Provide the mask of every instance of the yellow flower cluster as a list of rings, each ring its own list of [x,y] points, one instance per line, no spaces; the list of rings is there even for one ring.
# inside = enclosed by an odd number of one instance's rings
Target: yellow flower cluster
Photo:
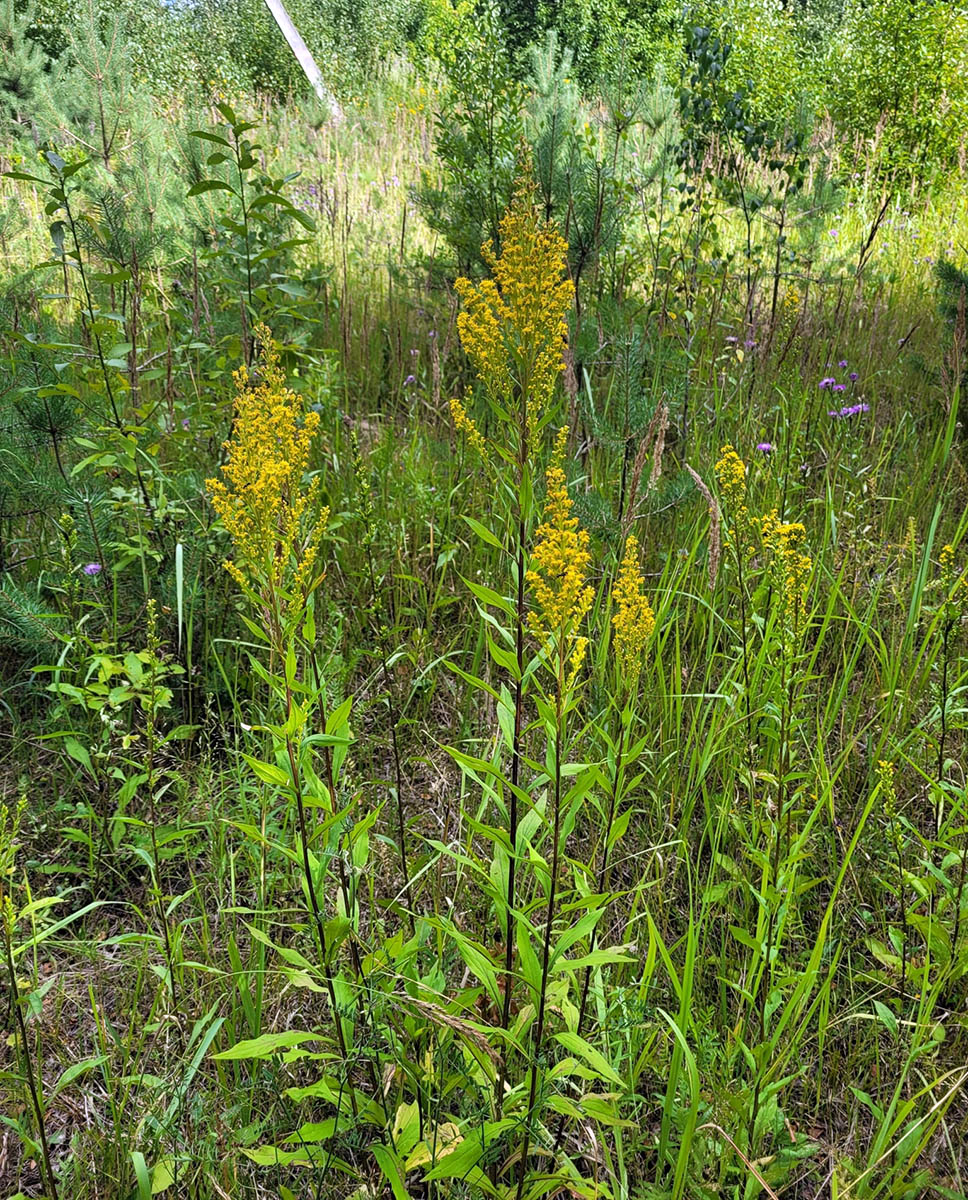
[[[777,573],[786,617],[796,631],[799,624],[799,618],[805,606],[807,584],[813,561],[803,550],[806,534],[805,526],[801,522],[781,523],[775,509],[761,519],[763,543],[773,554],[774,569]]]
[[[500,225],[501,254],[485,244],[481,251],[494,276],[477,285],[463,277],[454,285],[465,306],[457,321],[462,343],[483,384],[495,399],[506,402],[516,395],[525,397],[529,437],[533,436],[538,420],[550,401],[558,374],[565,368],[562,353],[568,331],[564,318],[573,299],[575,289],[565,273],[567,245],[552,222],[542,223],[528,195],[527,184],[521,184]]]
[[[455,428],[466,437],[468,442],[485,462],[488,457],[486,443],[475,422],[468,415],[460,399],[455,397],[450,399],[449,404]]]
[[[968,575],[963,573],[960,577],[956,576],[954,561],[954,549],[949,543],[941,548],[939,562],[941,574],[940,583],[943,599],[944,616],[947,621],[954,622],[960,619],[968,602]]]
[[[312,443],[319,424],[318,413],[305,413],[302,399],[287,386],[267,329],[261,327],[255,332],[263,349],[257,370],[250,376],[244,367],[235,373],[235,421],[230,439],[224,444],[228,458],[222,469],[223,479],[206,480],[211,501],[232,539],[236,559],[224,565],[241,586],[255,586],[266,597],[283,588],[296,595],[309,584],[328,510],[316,511],[318,479],[302,488]]]
[[[627,539],[625,554],[612,593],[615,609],[612,619],[613,631],[613,642],[621,674],[631,688],[638,681],[643,654],[655,627],[655,616],[651,605],[643,590],[643,581],[638,560],[638,541],[633,535]]]
[[[946,595],[950,594],[951,586],[952,571],[954,560],[954,552],[953,548],[950,544],[946,544],[942,549],[939,556],[939,561],[941,572],[941,580],[943,589]]]
[[[888,831],[896,853],[900,853],[903,849],[903,836],[897,818],[897,795],[894,774],[894,764],[885,760],[879,760],[877,766],[876,773],[880,789],[881,806],[888,823]]]
[[[715,469],[727,519],[727,530],[741,555],[749,556],[754,550],[750,527],[751,523],[747,503],[746,465],[730,443],[722,447]]]
[[[745,510],[746,500],[746,466],[732,445],[727,442],[720,451],[721,456],[715,465],[715,469],[720,490],[726,505],[734,512]]]
[[[560,662],[570,661],[569,687],[581,666],[587,646],[587,639],[576,634],[591,605],[594,592],[584,581],[590,564],[589,536],[573,515],[563,465],[568,429],[562,426],[558,434],[551,462],[546,473],[547,492],[543,522],[536,532],[536,543],[526,581],[532,593],[533,606],[528,618],[529,627],[547,649],[552,643],[557,646]]]

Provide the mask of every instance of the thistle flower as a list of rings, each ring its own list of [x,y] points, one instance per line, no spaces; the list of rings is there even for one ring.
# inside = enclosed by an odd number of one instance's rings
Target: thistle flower
[[[494,276],[476,285],[466,278],[458,278],[455,287],[464,304],[464,311],[456,318],[461,341],[480,379],[494,399],[505,402],[518,390],[525,395],[528,437],[533,437],[540,417],[550,402],[557,376],[564,369],[563,350],[568,332],[564,317],[573,300],[574,289],[565,272],[567,244],[552,222],[542,223],[522,183],[500,225],[502,253],[498,256],[489,245],[482,246],[482,254]]]
[[[551,462],[546,473],[547,492],[543,522],[537,530],[531,568],[526,572],[526,581],[532,593],[532,608],[528,617],[529,627],[546,649],[557,645],[560,665],[570,661],[569,685],[580,668],[588,641],[576,633],[592,604],[593,594],[585,579],[590,563],[589,536],[573,515],[563,465],[568,429],[563,426],[558,433]]]
[[[614,648],[623,680],[633,689],[639,677],[644,652],[655,627],[655,616],[651,605],[643,590],[643,581],[638,562],[638,541],[633,535],[627,539],[625,554],[612,593],[615,610],[612,619]]]
[[[206,480],[212,504],[232,539],[235,558],[224,565],[242,587],[254,586],[266,596],[284,587],[295,595],[309,584],[328,510],[316,511],[318,479],[303,487],[312,442],[319,425],[319,413],[304,411],[303,399],[287,387],[268,330],[261,326],[255,332],[263,349],[257,374],[251,375],[243,368],[233,374],[236,390],[234,426],[230,440],[224,443],[228,458],[222,469],[223,479]]]
[[[97,576],[102,571],[102,564],[98,562],[88,562],[82,569],[84,575],[91,577]]]

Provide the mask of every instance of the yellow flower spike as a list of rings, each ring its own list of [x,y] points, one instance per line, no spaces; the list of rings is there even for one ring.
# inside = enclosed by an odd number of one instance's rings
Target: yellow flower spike
[[[484,461],[488,460],[487,448],[486,443],[475,422],[468,416],[461,400],[455,397],[450,399],[449,404],[455,428],[466,437],[468,442]]]
[[[533,438],[540,418],[549,405],[558,375],[564,370],[563,351],[567,336],[565,316],[574,298],[574,288],[567,274],[567,244],[552,222],[542,223],[531,200],[527,183],[522,181],[500,225],[501,252],[498,256],[489,245],[482,246],[482,254],[494,277],[477,284],[460,277],[454,285],[465,307],[456,320],[461,342],[479,378],[494,398],[506,402],[517,392],[526,395],[528,438]]]
[[[779,519],[775,508],[760,520],[764,546],[773,554],[773,568],[778,582],[786,620],[795,630],[799,622],[799,617],[805,605],[807,586],[813,560],[802,550],[806,537],[806,528],[801,522],[783,523]]]
[[[756,522],[751,519],[747,505],[746,465],[731,444],[727,443],[721,449],[720,458],[714,466],[726,516],[727,533],[744,559],[752,555],[755,550],[751,527]]]
[[[224,566],[241,586],[251,586],[275,593],[281,588],[298,592],[311,586],[318,545],[329,513],[325,508],[317,514],[318,479],[303,487],[312,443],[319,427],[319,414],[304,411],[303,399],[287,387],[268,329],[260,326],[255,332],[263,349],[257,373],[251,375],[244,369],[235,372],[235,421],[230,439],[225,444],[228,459],[222,469],[223,478],[205,481],[214,507],[232,539],[235,557]]]
[[[939,561],[941,572],[941,580],[943,589],[946,595],[950,592],[951,584],[952,569],[954,560],[954,553],[953,548],[950,544],[946,544],[942,549],[939,556]]]
[[[563,661],[566,657],[571,663],[571,682],[580,668],[585,652],[584,639],[577,637],[576,631],[589,610],[593,597],[592,589],[584,583],[590,565],[589,536],[573,515],[563,465],[568,429],[562,426],[558,434],[551,462],[546,473],[547,492],[543,523],[538,527],[531,566],[526,575],[526,582],[531,590],[533,603],[528,619],[529,626],[546,648],[556,643]]]
[[[714,466],[721,494],[727,507],[735,511],[745,507],[746,501],[746,465],[730,443],[726,443],[720,451],[721,457]]]
[[[639,543],[633,535],[627,539],[625,554],[612,593],[615,611],[612,617],[614,649],[622,678],[632,689],[638,680],[644,652],[655,627],[655,616],[651,605],[643,590],[643,581],[638,560]]]

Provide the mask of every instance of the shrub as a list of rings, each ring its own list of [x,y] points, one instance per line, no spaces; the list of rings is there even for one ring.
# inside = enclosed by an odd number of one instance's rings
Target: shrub
[[[930,162],[945,163],[954,161],[968,116],[968,26],[963,9],[924,0],[875,0],[868,5],[849,0],[841,33],[828,55],[826,103],[836,123],[870,141],[883,134],[882,151],[886,165],[904,167]]]

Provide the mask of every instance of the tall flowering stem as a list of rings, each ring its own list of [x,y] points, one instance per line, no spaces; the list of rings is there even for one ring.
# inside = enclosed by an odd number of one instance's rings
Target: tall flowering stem
[[[739,598],[745,719],[746,727],[746,759],[752,787],[753,757],[753,729],[752,725],[747,602],[745,573],[755,547],[747,501],[746,465],[730,443],[722,447],[715,469],[727,521],[727,541],[736,562]]]
[[[268,329],[262,326],[255,330],[262,357],[255,372],[243,368],[236,372],[235,419],[221,478],[206,481],[212,503],[231,539],[235,556],[224,564],[254,609],[274,663],[282,666],[280,689],[285,702],[285,724],[272,730],[285,746],[297,818],[303,872],[337,1039],[345,1063],[347,1046],[337,1003],[323,913],[311,860],[309,824],[299,765],[300,739],[308,718],[307,706],[297,702],[297,629],[320,578],[316,568],[319,545],[329,516],[328,509],[318,506],[318,479],[305,483],[313,441],[319,426],[319,415],[305,410],[302,399],[287,387]],[[356,1111],[355,1093],[350,1089],[351,1104]]]
[[[567,330],[565,315],[573,302],[574,288],[567,276],[567,244],[552,222],[542,221],[532,199],[532,183],[523,178],[500,225],[500,255],[487,245],[481,250],[493,276],[478,283],[462,278],[455,285],[464,306],[457,322],[462,344],[499,424],[500,436],[488,443],[458,398],[450,402],[455,426],[493,474],[501,491],[509,497],[509,528],[515,592],[513,699],[514,708],[507,810],[510,851],[508,868],[502,1029],[509,1028],[513,989],[514,910],[516,895],[518,798],[521,776],[525,686],[526,574],[533,480],[532,458],[539,433],[549,419],[555,384],[563,369]],[[494,1092],[499,1116],[503,1101],[506,1061],[502,1060]],[[499,469],[502,462],[511,467],[513,482],[507,481]]]
[[[566,740],[566,721],[577,679],[589,644],[581,629],[593,601],[593,592],[586,582],[591,560],[588,534],[573,515],[563,466],[568,430],[565,426],[559,431],[552,460],[546,474],[547,492],[543,521],[536,532],[536,543],[527,577],[533,603],[528,616],[529,627],[540,643],[542,656],[553,677],[553,706],[539,706],[552,746],[552,798],[551,827],[552,847],[535,1033],[533,1042],[527,1115],[520,1160],[517,1200],[522,1200],[545,1034],[549,969],[561,848],[561,790],[563,757]]]
[[[774,510],[761,519],[763,548],[770,557],[769,570],[772,577],[776,618],[779,626],[781,691],[777,799],[770,863],[772,889],[779,895],[781,864],[789,855],[793,808],[790,786],[793,758],[793,724],[796,700],[797,669],[807,614],[806,603],[812,560],[805,551],[806,531],[801,522],[782,522]],[[771,904],[765,941],[764,971],[771,982],[773,974],[773,945],[777,930],[777,904]],[[767,996],[773,988],[760,984],[760,1039],[765,1041]]]
[[[618,717],[618,730],[614,741],[608,746],[612,753],[608,812],[605,824],[605,840],[596,880],[596,893],[603,896],[609,887],[611,835],[618,807],[624,791],[627,763],[626,748],[635,714],[640,674],[655,627],[655,613],[646,593],[639,562],[639,544],[635,536],[628,536],[617,580],[612,589],[612,652],[618,679],[615,700]],[[584,974],[576,1031],[582,1033],[587,1006],[592,969],[589,965]],[[597,925],[590,937],[589,956],[596,950]]]

